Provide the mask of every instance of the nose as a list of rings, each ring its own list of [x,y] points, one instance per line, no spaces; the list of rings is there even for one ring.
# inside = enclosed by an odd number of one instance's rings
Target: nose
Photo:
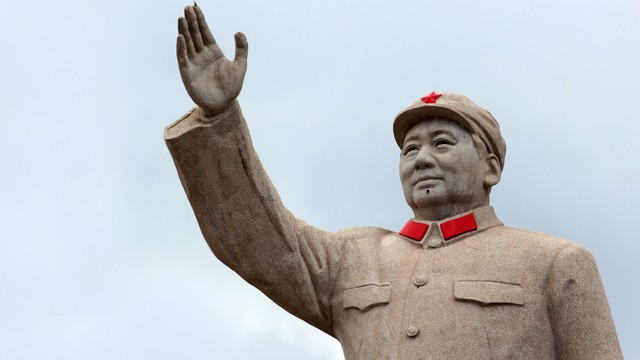
[[[414,168],[416,171],[424,169],[432,168],[434,165],[434,160],[431,153],[426,146],[420,149],[420,150],[415,159],[414,164]]]

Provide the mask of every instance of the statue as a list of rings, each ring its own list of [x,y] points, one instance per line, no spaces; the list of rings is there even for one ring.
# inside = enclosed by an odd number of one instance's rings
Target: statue
[[[373,227],[352,228],[333,233],[318,229],[296,218],[282,204],[252,146],[249,132],[236,99],[241,89],[247,66],[248,42],[242,33],[235,34],[236,52],[233,62],[224,57],[209,29],[199,6],[186,6],[184,19],[180,17],[176,51],[183,83],[197,107],[166,129],[164,136],[184,188],[204,236],[215,256],[287,311],[339,340],[348,359],[623,359],[607,300],[593,256],[585,248],[564,239],[503,226],[490,205],[490,189],[499,182],[507,150],[497,122],[489,112],[460,94],[431,92],[403,111],[394,119],[393,132],[401,153],[399,170],[405,199],[416,215],[398,232]]]

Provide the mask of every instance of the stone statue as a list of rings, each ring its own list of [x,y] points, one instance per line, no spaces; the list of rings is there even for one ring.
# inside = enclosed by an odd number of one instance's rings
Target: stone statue
[[[491,187],[499,182],[505,161],[506,146],[494,116],[460,94],[432,92],[398,114],[393,124],[394,137],[401,150],[399,171],[405,198],[415,215],[399,233],[377,227],[352,228],[333,233],[312,226],[295,217],[283,205],[252,147],[249,132],[237,101],[247,68],[248,43],[244,35],[237,32],[235,60],[230,61],[224,56],[211,33],[198,5],[185,8],[185,17],[179,19],[177,54],[181,76],[187,91],[197,106],[165,130],[164,136],[184,188],[205,239],[217,258],[287,311],[339,340],[347,359],[622,359],[621,353],[607,300],[594,259],[586,249],[567,240],[504,226],[489,205]]]

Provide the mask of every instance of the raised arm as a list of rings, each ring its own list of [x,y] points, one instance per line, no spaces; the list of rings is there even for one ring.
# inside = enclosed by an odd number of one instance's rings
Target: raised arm
[[[271,183],[253,147],[248,129],[236,98],[240,92],[246,69],[247,44],[243,34],[236,34],[236,57],[232,62],[226,59],[211,34],[200,9],[196,5],[185,8],[185,18],[180,18],[177,49],[180,72],[187,91],[198,107],[165,129],[165,140],[172,156],[181,181],[205,239],[217,258],[288,311],[324,331],[332,335],[331,304],[334,280],[339,272],[341,247],[334,235],[311,226],[295,218],[283,205],[276,190]]]

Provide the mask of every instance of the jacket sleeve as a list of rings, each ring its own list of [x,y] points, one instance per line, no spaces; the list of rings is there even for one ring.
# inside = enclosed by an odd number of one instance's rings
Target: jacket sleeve
[[[228,111],[213,118],[207,118],[198,107],[165,129],[165,140],[172,156],[184,189],[198,221],[202,234],[216,257],[246,280],[292,314],[333,336],[330,305],[335,277],[339,270],[340,246],[334,234],[315,228],[294,217],[282,204],[278,194],[266,174],[252,145],[248,129],[237,101]]]
[[[587,359],[594,360],[623,359],[606,296],[594,258],[589,251],[577,245],[571,245],[560,252],[554,261],[549,278],[550,293],[549,306],[550,316],[556,342],[555,346],[558,359],[573,360]]]

